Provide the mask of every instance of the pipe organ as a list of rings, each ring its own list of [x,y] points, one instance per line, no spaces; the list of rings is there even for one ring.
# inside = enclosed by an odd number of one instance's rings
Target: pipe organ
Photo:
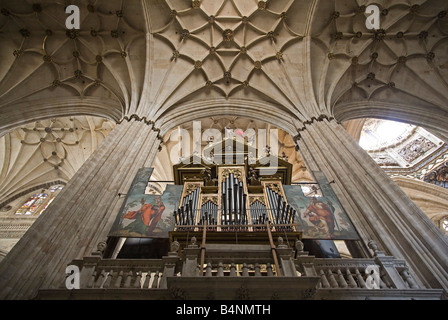
[[[272,247],[273,236],[289,239],[309,239],[328,240],[358,240],[359,236],[323,173],[314,170],[313,175],[316,181],[311,184],[319,186],[311,193],[304,194],[301,185],[291,183],[292,164],[280,158],[275,161],[277,167],[271,168],[265,160],[252,163],[248,161],[251,150],[236,147],[229,150],[234,161],[227,164],[199,160],[192,156],[189,161],[184,161],[174,166],[174,185],[168,185],[162,195],[144,194],[153,168],[141,168],[135,177],[120,211],[109,234],[110,237],[168,238],[186,244],[193,237],[200,237],[214,243],[265,243],[267,234]],[[244,150],[244,162],[240,164],[236,161],[241,152],[238,150]],[[217,146],[227,151],[227,142],[217,142]]]
[[[207,230],[224,231],[240,230],[245,231],[264,231],[268,222],[276,231],[295,231],[295,219],[297,212],[288,204],[283,191],[281,179],[271,178],[262,180],[255,193],[248,183],[245,166],[223,166],[217,166],[214,193],[208,193],[211,183],[206,183],[200,179],[189,179],[184,182],[184,188],[181,201],[178,208],[174,211],[175,231],[197,231],[206,224]]]

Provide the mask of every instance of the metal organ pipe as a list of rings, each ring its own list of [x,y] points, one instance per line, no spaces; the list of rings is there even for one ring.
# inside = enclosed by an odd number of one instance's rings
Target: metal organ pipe
[[[238,222],[239,204],[238,199],[239,189],[239,185],[236,183],[235,182],[233,191],[234,199],[233,198],[234,206],[233,219],[233,223],[234,225],[237,220]]]
[[[222,181],[221,188],[222,188],[221,193],[222,200],[221,203],[222,208],[221,217],[221,224],[226,225],[239,225],[243,224],[247,222],[246,211],[246,204],[247,196],[244,192],[244,187],[243,182],[240,182],[237,177],[235,177],[233,173],[229,173],[229,175]]]
[[[181,210],[181,221],[182,223],[180,224],[184,225],[186,224],[185,221],[186,223],[185,216],[184,208],[182,205]]]
[[[225,216],[227,212],[227,202],[226,183],[224,182],[222,182],[222,211],[221,218],[222,222],[220,223],[224,224],[225,222]]]
[[[179,226],[186,225],[194,225],[196,222],[196,216],[199,196],[200,192],[200,188],[196,188],[195,190],[191,192],[183,198],[181,207],[174,212],[175,219],[175,223]]]
[[[280,196],[276,194],[277,198],[276,216],[276,222],[278,223],[279,216],[281,204],[281,198]]]
[[[174,211],[174,217],[175,223],[178,227],[207,223],[208,227],[213,229],[213,225],[217,226],[218,220],[222,226],[248,225],[249,221],[254,225],[254,230],[265,230],[264,224],[271,218],[273,223],[278,224],[289,224],[294,223],[295,215],[298,213],[286,202],[284,198],[270,187],[267,186],[265,190],[268,203],[264,204],[264,201],[256,200],[247,208],[248,195],[244,191],[244,185],[232,172],[221,181],[221,211],[213,198],[201,198],[207,200],[201,205],[199,203],[201,188],[196,188],[182,199],[182,204],[178,209]],[[278,225],[277,230],[287,230],[291,227],[286,226],[280,227]],[[267,214],[270,209],[271,215]]]
[[[242,224],[246,224],[247,220],[247,214],[246,207],[247,195],[244,193],[243,192],[243,188],[242,191],[243,195],[242,196]]]
[[[218,211],[218,207],[213,201],[209,200],[203,204],[200,211],[201,212],[200,217],[199,224],[202,225],[206,220],[207,222],[208,228],[216,224],[216,219]]]
[[[266,207],[264,204],[257,200],[255,200],[250,206],[250,215],[252,222],[252,224],[257,225],[261,225],[266,223],[266,211],[267,213]],[[256,230],[264,229],[264,226],[256,226],[255,229]]]
[[[266,192],[271,209],[272,215],[276,224],[291,224],[294,220],[294,216],[296,212],[284,199],[281,195],[274,191],[270,187],[266,187]],[[280,230],[284,230],[290,227],[283,226],[285,227],[279,227]]]
[[[270,188],[268,187],[266,188],[267,192],[268,200],[270,205],[271,213],[273,219],[275,219],[274,223],[278,223],[278,212],[276,203],[276,193]],[[275,212],[277,212],[277,215],[275,215]]]
[[[194,224],[193,215],[193,204],[192,206],[193,200],[192,202],[191,196],[188,203],[189,205],[189,224]]]
[[[283,222],[283,218],[285,213],[286,207],[286,202],[283,201],[282,204],[282,212],[280,220],[278,223],[282,223]]]

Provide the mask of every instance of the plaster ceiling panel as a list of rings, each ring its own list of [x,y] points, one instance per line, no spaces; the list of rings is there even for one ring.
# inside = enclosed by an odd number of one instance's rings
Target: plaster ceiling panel
[[[14,95],[15,91],[19,88],[20,90],[20,84],[28,79],[28,77],[34,74],[43,64],[42,58],[37,55],[33,53],[25,53],[22,55],[26,56],[26,64],[22,64],[21,66],[15,65],[14,66],[15,62],[13,62],[13,66],[8,70],[8,72],[3,79],[0,84],[0,98],[4,101],[13,100],[18,95]],[[33,87],[27,89],[36,89],[36,86]],[[18,72],[20,70],[23,72]],[[26,92],[29,94],[29,91]]]
[[[196,36],[192,36],[188,39],[184,39],[186,40],[181,41],[177,47],[177,49],[181,55],[182,55],[192,61],[202,61],[208,53],[208,49]]]
[[[228,64],[230,68],[225,68],[228,70],[232,73],[232,77],[237,80],[241,82],[246,81],[250,81],[253,72],[254,73],[255,72],[254,67],[254,61],[251,57],[247,55],[241,54],[239,58],[234,60],[235,61],[230,60],[231,63]]]
[[[154,98],[154,104],[157,106],[168,106],[172,104],[165,102],[173,100],[169,99],[174,96],[182,96],[195,90],[193,88],[203,87],[204,80],[198,82],[198,78],[194,77],[190,78],[190,76],[195,70],[193,63],[190,59],[177,58],[175,61],[171,62],[171,65],[166,72],[158,75],[161,79],[160,83],[160,87]]]
[[[208,25],[208,19],[207,21],[208,16],[201,10],[188,10],[186,14],[181,11],[178,11],[177,18],[176,20],[182,29],[187,29],[192,32],[196,35],[204,29],[204,25]]]
[[[169,24],[172,19],[172,15],[168,14],[171,10],[170,7],[165,0],[153,0],[147,5],[151,4],[149,10],[145,10],[149,18],[150,30],[152,32],[159,30],[165,26]],[[187,1],[182,1],[185,3]],[[191,6],[191,1],[190,4]]]
[[[115,10],[122,10],[122,18],[124,23],[129,28],[133,30],[139,30],[139,32],[146,32],[146,25],[144,15],[144,10],[142,10],[142,5],[140,1],[128,0],[123,0],[121,7],[115,8]]]
[[[192,6],[192,0],[169,0],[167,2],[180,11],[183,11],[191,8]]]
[[[159,39],[163,39],[170,47],[172,51],[176,50],[179,46],[182,40],[182,28],[175,19],[171,19],[166,25],[156,30],[155,30],[153,34],[156,38],[155,40]]]
[[[152,51],[152,63],[151,67],[152,71],[150,75],[151,79],[150,81],[150,85],[148,88],[150,97],[155,98],[163,88],[165,83],[167,74],[169,73],[172,68],[177,68],[177,65],[183,63],[188,64],[184,59],[174,55],[175,49],[168,43],[155,37],[154,38],[154,47],[158,49]]]
[[[438,78],[441,78],[441,82],[442,81],[446,82],[446,79],[448,79],[448,55],[446,54],[448,51],[448,42],[443,42],[445,43],[439,43],[436,47],[435,45],[434,52],[433,50],[435,56],[433,62],[435,69],[438,73]],[[448,30],[448,24],[446,29]]]
[[[242,13],[241,12],[238,7],[239,6],[236,6],[234,1],[223,1],[219,7],[218,11],[214,11],[223,17],[230,17],[241,16]],[[253,11],[253,7],[252,5],[252,9]]]
[[[282,20],[280,14],[272,11],[262,10],[256,10],[250,18],[250,24],[252,27],[260,32],[260,34],[266,34],[271,31],[275,31],[275,30],[278,25]]]
[[[208,55],[202,62],[202,68],[207,76],[208,79],[212,81],[217,80],[215,79],[220,79],[226,70],[225,63],[222,59],[222,56],[212,55]]]
[[[196,70],[190,66],[191,70],[187,69],[189,73],[187,77],[183,78],[183,83],[179,84],[176,84],[176,90],[172,94],[168,96],[166,102],[165,100],[163,104],[170,105],[174,102],[178,101],[188,95],[193,91],[195,91],[199,88],[203,88],[206,81],[204,72],[200,69]]]
[[[203,10],[207,15],[215,15],[218,11],[222,5],[222,3],[221,1],[211,0],[202,0],[201,3]],[[191,7],[191,1],[188,5]],[[250,1],[246,1],[247,4]]]
[[[264,76],[265,80],[266,81],[260,80],[255,83],[262,85],[260,86],[267,85],[269,81],[273,87],[282,93],[276,92],[272,92],[272,95],[279,97],[284,96],[285,101],[283,102],[285,106],[291,105],[291,108],[298,105],[298,98],[299,98],[294,90],[294,86],[290,76],[285,76],[274,71],[280,68],[284,68],[284,64],[276,59],[272,59],[264,63],[263,62],[262,70],[254,70],[254,77],[259,75],[260,77]],[[290,100],[295,97],[297,99]]]
[[[321,30],[320,24],[324,21],[323,17],[320,13],[325,9],[319,9],[319,13],[317,19],[311,19],[311,14],[311,10],[313,10],[313,0],[302,0],[300,1],[289,1],[285,4],[284,9],[276,11],[280,13],[282,12],[286,12],[285,18],[289,30],[295,34],[300,35],[304,35],[310,31],[306,31],[311,20],[313,24],[311,33],[315,33],[318,31],[313,31],[314,29]],[[319,6],[330,6],[334,5],[333,1],[320,1]]]
[[[288,47],[292,45],[297,45],[303,38],[303,36],[292,31],[284,19],[279,25],[279,26],[275,31],[274,36],[272,39],[273,45],[272,47],[276,49],[276,52],[283,52]],[[296,50],[299,51],[298,47]]]

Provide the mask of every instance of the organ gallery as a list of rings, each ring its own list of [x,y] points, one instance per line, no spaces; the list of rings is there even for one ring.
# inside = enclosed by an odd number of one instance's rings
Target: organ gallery
[[[179,0],[17,1],[0,2],[1,57],[0,80],[0,300],[100,299],[139,300],[354,300],[376,299],[407,300],[442,300],[448,297],[448,198],[446,168],[448,159],[447,94],[448,4],[443,0],[407,1],[299,0]]]

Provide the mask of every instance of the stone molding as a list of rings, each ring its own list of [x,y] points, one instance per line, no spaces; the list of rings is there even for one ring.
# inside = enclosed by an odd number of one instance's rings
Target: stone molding
[[[294,142],[297,143],[297,141],[301,139],[301,134],[299,133],[307,129],[306,126],[314,123],[315,122],[321,122],[325,120],[331,121],[335,120],[335,118],[331,116],[327,116],[326,114],[322,114],[317,117],[311,117],[311,119],[306,121],[303,121],[302,124],[303,125],[302,127],[297,129],[298,134],[293,137]]]

